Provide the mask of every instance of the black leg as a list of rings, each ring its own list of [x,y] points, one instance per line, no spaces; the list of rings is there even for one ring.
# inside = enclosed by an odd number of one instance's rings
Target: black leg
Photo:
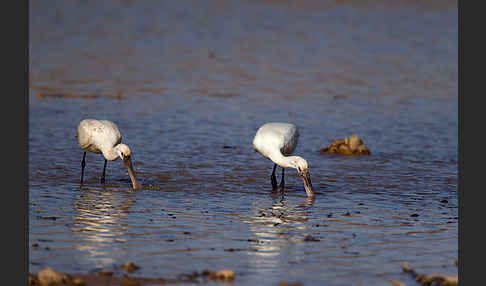
[[[103,172],[101,180],[101,184],[104,184],[105,182],[105,174],[107,162],[107,161],[105,158]]]
[[[286,169],[282,168],[282,176],[280,184],[280,186],[279,186],[282,191],[284,188],[285,183],[284,180],[284,170]]]
[[[272,188],[275,190],[276,188],[277,190],[277,182],[275,174],[275,169],[276,171],[277,164],[274,164],[273,171],[271,177]]]
[[[85,163],[86,152],[84,152],[83,157],[81,164],[82,170],[80,182],[80,186],[82,186],[83,182],[84,173]]]

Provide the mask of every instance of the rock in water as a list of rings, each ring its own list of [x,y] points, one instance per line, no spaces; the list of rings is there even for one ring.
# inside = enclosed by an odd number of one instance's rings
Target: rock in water
[[[364,145],[362,139],[358,135],[354,134],[351,137],[343,139],[338,139],[331,143],[328,147],[326,146],[320,149],[320,153],[333,153],[347,155],[362,155],[364,154],[369,155],[370,153],[369,149]]]
[[[50,267],[46,267],[38,273],[37,278],[40,284],[41,285],[46,286],[48,285],[59,284],[63,282],[63,276]]]
[[[346,138],[348,142],[348,146],[349,146],[352,152],[354,152],[359,148],[357,147],[363,144],[363,143],[360,137],[359,136],[354,134],[349,138],[350,139]]]
[[[140,267],[131,262],[127,262],[122,265],[123,269],[127,272],[132,272],[140,268]]]
[[[230,281],[234,280],[234,273],[232,270],[224,269],[226,270],[222,270],[216,273],[212,272],[209,276],[210,279],[216,280],[218,279],[224,281]]]

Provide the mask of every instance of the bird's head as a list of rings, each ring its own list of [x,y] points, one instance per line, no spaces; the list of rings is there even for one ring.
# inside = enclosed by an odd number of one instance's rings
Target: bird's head
[[[309,172],[309,168],[306,160],[301,157],[297,156],[295,156],[293,162],[298,172],[298,175],[301,176],[304,186],[306,192],[309,197],[314,196],[314,192],[311,181]]]
[[[136,179],[132,164],[131,157],[131,151],[129,147],[127,145],[120,143],[115,147],[118,155],[123,161],[124,164],[128,170],[129,175],[132,181],[133,189],[135,190],[140,188],[140,185]]]
[[[124,161],[125,161],[127,157],[130,157],[131,153],[131,152],[130,148],[126,145],[121,143],[116,146],[116,150],[119,157]]]
[[[303,172],[308,172],[308,165],[307,161],[304,158],[297,156],[296,155],[293,164],[294,162],[295,167],[297,170],[299,175],[302,175]]]

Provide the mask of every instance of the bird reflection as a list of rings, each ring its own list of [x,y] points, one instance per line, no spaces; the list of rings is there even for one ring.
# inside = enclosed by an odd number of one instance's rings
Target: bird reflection
[[[122,243],[126,241],[127,226],[121,223],[122,218],[126,216],[129,212],[131,205],[136,202],[132,199],[122,196],[118,192],[94,190],[85,190],[77,196],[77,200],[74,204],[74,209],[78,212],[74,216],[74,225],[71,229],[73,232],[78,233],[80,238],[75,246],[76,249],[88,253],[84,257],[90,259],[95,263],[94,267],[102,267],[114,263],[116,259],[112,256],[116,255],[113,247],[113,243]]]
[[[308,197],[293,206],[289,204],[284,193],[280,192],[274,192],[270,194],[272,199],[272,203],[270,207],[261,205],[261,202],[256,202],[260,205],[254,207],[253,216],[249,217],[246,221],[248,223],[250,232],[256,237],[248,240],[254,245],[251,247],[258,251],[252,252],[252,262],[261,267],[277,267],[281,259],[277,259],[290,245],[303,240],[309,230],[306,224],[308,214],[311,212],[315,199],[314,197]]]

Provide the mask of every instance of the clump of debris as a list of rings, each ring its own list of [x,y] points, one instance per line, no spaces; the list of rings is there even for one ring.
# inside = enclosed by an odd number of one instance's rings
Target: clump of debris
[[[370,150],[363,144],[363,140],[359,136],[354,134],[350,137],[347,137],[343,139],[338,139],[331,143],[328,147],[324,147],[320,149],[320,153],[333,153],[347,155],[370,155]]]

